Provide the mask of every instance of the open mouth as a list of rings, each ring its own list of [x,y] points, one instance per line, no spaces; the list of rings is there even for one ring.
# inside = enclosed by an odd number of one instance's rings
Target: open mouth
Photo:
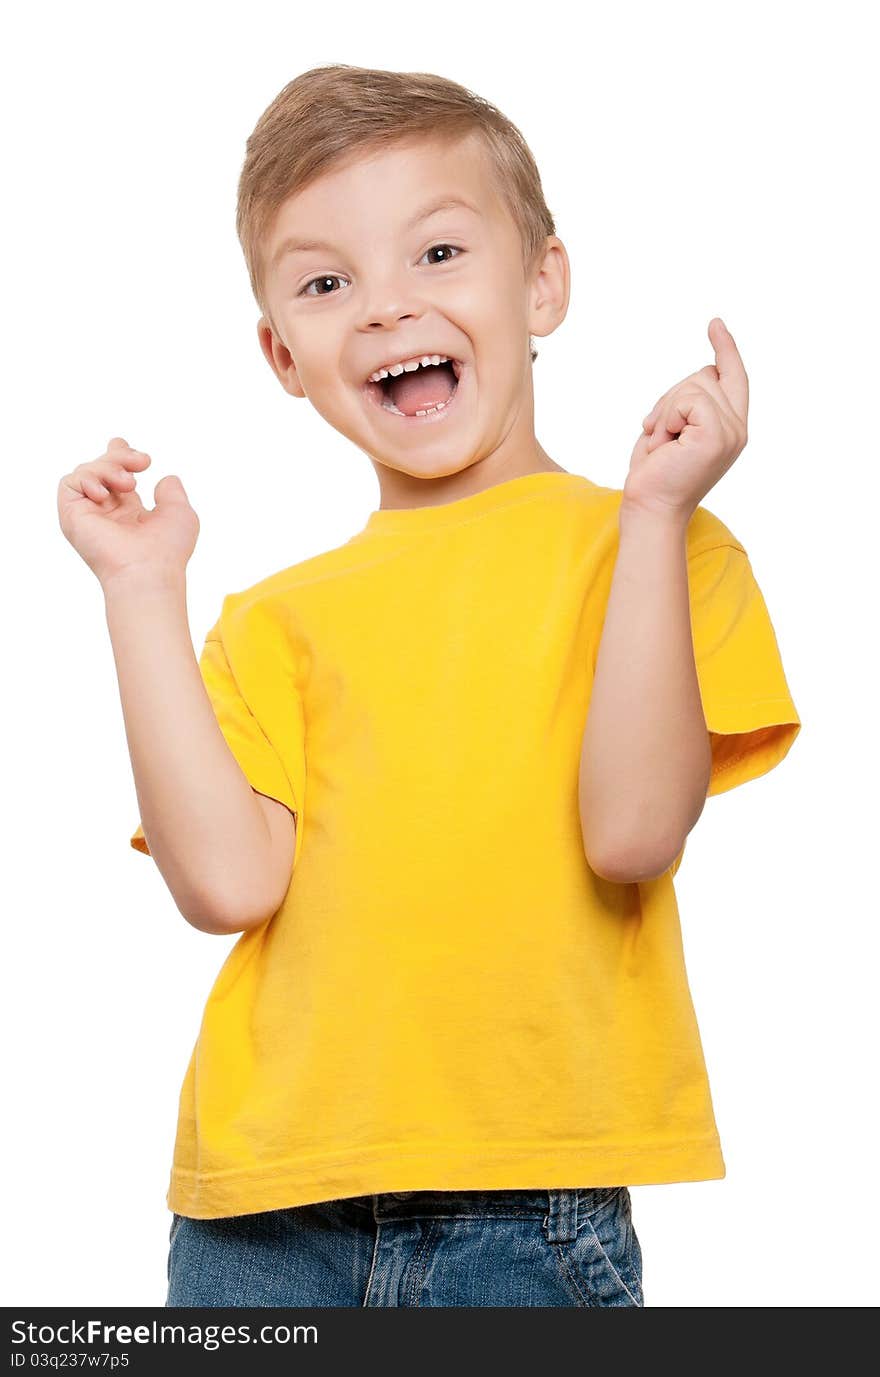
[[[363,386],[369,401],[390,416],[395,416],[400,423],[436,422],[444,419],[454,404],[459,392],[459,384],[466,365],[450,357],[442,363],[422,365],[417,369],[394,376],[387,376],[378,382],[367,380]]]

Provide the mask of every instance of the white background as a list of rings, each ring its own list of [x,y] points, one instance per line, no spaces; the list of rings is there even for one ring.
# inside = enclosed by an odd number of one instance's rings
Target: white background
[[[533,151],[573,272],[570,313],[554,336],[536,341],[536,433],[564,468],[621,488],[641,420],[662,392],[712,359],[706,325],[719,313],[737,338],[751,382],[750,444],[705,502],[745,545],[770,611],[803,729],[788,758],[769,775],[707,802],[676,880],[688,966],[728,1172],[724,1181],[631,1188],[649,1307],[876,1305],[876,706],[877,348],[876,87],[869,5],[622,3],[586,8],[577,32],[561,8],[508,4],[401,6],[152,4],[19,5],[7,20],[0,86],[3,138],[3,512],[5,785],[4,882],[4,1305],[164,1305],[169,1214],[165,1202],[180,1086],[210,986],[235,938],[205,936],[182,920],[153,862],[128,846],[137,810],[100,587],[57,526],[57,481],[120,434],[154,458],[139,488],[149,506],[159,477],[179,473],[202,524],[188,579],[191,633],[199,646],[226,593],[350,538],[378,504],[377,480],[366,457],[275,381],[257,345],[255,306],[234,227],[236,185],[248,134],[276,93],[299,72],[326,62],[437,72],[484,94],[521,128]]]

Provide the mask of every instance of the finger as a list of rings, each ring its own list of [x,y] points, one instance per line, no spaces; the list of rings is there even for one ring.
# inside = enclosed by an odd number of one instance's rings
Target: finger
[[[136,486],[136,479],[124,466],[115,460],[101,459],[79,467],[74,473],[74,479],[82,482],[86,479],[90,479],[89,495],[103,488],[103,496],[130,491]],[[87,491],[84,483],[82,491]]]
[[[687,383],[693,383],[693,374],[689,377],[685,377],[663,394],[652,410],[648,413],[643,424],[648,432],[653,431],[661,417],[668,419],[675,414],[675,407],[676,403],[692,394],[684,389]]]
[[[132,491],[136,486],[136,478],[126,470],[109,469],[102,468],[95,476],[111,491]]]
[[[150,456],[146,452],[137,450],[132,447],[121,437],[112,437],[108,442],[107,451],[116,461],[128,463],[130,456],[135,456],[149,460]]]
[[[97,502],[101,502],[111,495],[109,488],[93,473],[83,473],[79,479],[79,484],[84,495]]]
[[[97,465],[108,466],[110,472],[119,472],[142,471],[149,467],[151,460],[150,456],[144,452],[134,450],[129,447],[114,446],[108,449],[108,455],[97,460],[91,461],[89,467],[93,468]]]
[[[671,417],[675,415],[674,404],[684,396],[695,399],[708,398],[714,402],[722,414],[731,413],[731,402],[719,383],[716,367],[708,365],[696,373],[691,375],[659,400],[653,410],[643,422],[643,429],[649,434],[653,434],[660,416]]]
[[[678,390],[696,382],[714,397],[722,407],[731,408],[744,419],[748,403],[748,382],[736,345],[720,318],[715,317],[710,324],[710,338],[716,353],[716,364],[706,366],[683,379],[661,395],[641,424],[649,434],[656,423],[658,413],[663,409]],[[737,393],[734,385],[733,396],[728,387],[722,384],[719,354],[713,334],[718,333],[724,357],[729,359],[729,350],[733,351],[735,373],[731,376],[741,375],[745,388],[745,411],[741,410],[742,404],[742,392]]]
[[[667,410],[676,396],[682,394],[685,389],[690,389],[696,380],[703,385],[704,379],[697,374],[691,374],[667,390],[658,400],[643,422],[643,428],[650,431],[656,423],[660,413]],[[719,395],[719,400],[723,399]]]
[[[679,437],[690,422],[701,400],[700,394],[696,392],[687,393],[680,390],[670,400],[658,417],[648,443],[649,452],[666,443]]]
[[[709,324],[708,333],[715,352],[715,363],[718,373],[720,385],[736,415],[745,421],[748,410],[748,378],[739,352],[733,337],[720,317],[715,317]]]
[[[655,424],[648,438],[647,447],[649,453],[671,441],[677,440],[686,423],[683,419],[678,424],[673,420],[664,418]]]
[[[130,472],[126,462],[113,459],[103,459],[91,462],[88,466],[89,470],[96,475],[105,483],[122,484],[128,487],[136,482],[134,475]]]
[[[667,402],[674,389],[670,389],[659,398],[652,409],[643,420],[642,424],[645,431],[649,433],[653,430],[658,414]]]

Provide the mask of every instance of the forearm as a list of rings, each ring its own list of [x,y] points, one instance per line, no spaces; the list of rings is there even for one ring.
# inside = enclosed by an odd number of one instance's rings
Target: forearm
[[[180,911],[192,925],[206,932],[233,932],[253,923],[264,902],[261,878],[270,874],[270,833],[260,804],[227,744],[212,709],[189,634],[185,580],[171,577],[163,580],[123,579],[104,589],[106,615],[116,665],[124,722],[143,830],[152,855]]]
[[[607,878],[627,882],[657,877],[672,863],[705,805],[711,765],[710,744],[699,691],[690,620],[685,521],[621,507],[619,547],[600,645],[582,747],[579,776],[579,804],[585,851],[592,867]]]

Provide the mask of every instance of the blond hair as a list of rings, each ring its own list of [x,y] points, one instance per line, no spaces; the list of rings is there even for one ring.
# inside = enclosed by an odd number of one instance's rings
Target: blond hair
[[[358,152],[371,152],[418,136],[452,143],[474,131],[482,138],[498,190],[520,232],[524,275],[526,279],[541,257],[546,237],[555,234],[554,220],[546,204],[537,165],[519,129],[491,103],[461,85],[434,74],[371,69],[344,64],[328,64],[305,71],[285,86],[263,113],[246,143],[246,155],[238,183],[236,229],[243,250],[254,295],[262,313],[272,320],[266,302],[264,249],[281,204],[330,169]],[[531,359],[538,354],[530,340]]]

